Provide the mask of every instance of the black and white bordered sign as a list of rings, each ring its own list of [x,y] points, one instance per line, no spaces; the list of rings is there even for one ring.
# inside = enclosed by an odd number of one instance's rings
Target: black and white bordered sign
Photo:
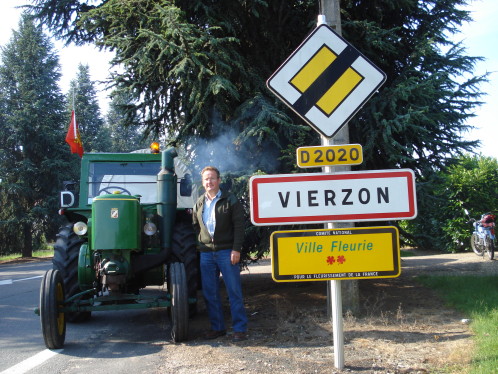
[[[268,88],[318,132],[327,137],[332,137],[364,104],[386,80],[386,75],[356,49],[326,25],[319,25],[309,36],[289,57],[267,81]]]

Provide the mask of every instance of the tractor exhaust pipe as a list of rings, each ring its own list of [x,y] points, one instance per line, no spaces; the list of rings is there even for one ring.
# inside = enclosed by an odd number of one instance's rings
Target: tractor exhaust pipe
[[[174,148],[170,148],[162,152],[162,168],[158,175],[158,199],[157,210],[159,218],[160,241],[162,250],[171,251],[172,232],[174,227],[177,203],[177,177],[174,170],[174,158],[178,155],[176,150]]]
[[[158,222],[161,250],[158,254],[137,256],[133,265],[133,269],[135,273],[146,271],[166,262],[169,258],[171,254],[171,248],[172,234],[175,221],[177,202],[177,177],[174,170],[174,159],[178,154],[174,148],[170,148],[162,152],[162,157],[161,170],[158,174],[157,178],[158,200],[157,206]]]

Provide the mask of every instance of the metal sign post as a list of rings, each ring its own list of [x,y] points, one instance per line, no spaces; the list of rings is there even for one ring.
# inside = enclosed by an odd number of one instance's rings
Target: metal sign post
[[[342,300],[342,280],[327,280],[327,299],[329,303],[327,307],[329,316],[332,315],[333,339],[333,343],[334,363],[336,368],[341,370],[344,369],[344,345],[343,322],[343,318],[342,311],[343,307]],[[343,127],[336,136],[342,135],[346,138],[342,141],[338,141],[338,144],[345,144],[349,143],[349,134],[347,124],[345,128]],[[328,138],[322,135],[320,138],[322,146],[328,146],[335,145],[331,138]],[[325,228],[332,229],[338,227],[338,225],[331,222],[325,224]],[[333,174],[333,167],[329,166],[325,166],[323,172]],[[349,170],[351,167],[344,167]],[[323,18],[323,23],[325,23],[325,18]]]
[[[329,303],[327,306],[329,318],[332,314],[334,354],[334,359],[335,367],[339,369],[344,369],[344,340],[343,336],[342,303],[342,284],[340,280],[331,280],[327,282],[327,299]],[[317,25],[326,24],[326,16],[330,19],[332,28],[340,35],[342,35],[342,31],[340,15],[340,0],[329,1],[321,0],[320,5],[323,10],[324,15],[319,15]],[[349,144],[349,131],[346,123],[336,136],[336,144]],[[334,144],[331,139],[321,135],[321,144],[325,146]],[[333,167],[326,166],[322,168],[325,173],[333,173]],[[338,226],[332,223],[328,223],[324,226],[330,229]],[[342,170],[350,170],[350,166],[345,166]],[[342,137],[345,139],[340,139]]]
[[[344,369],[344,340],[343,336],[342,303],[342,284],[340,280],[329,280],[327,283],[328,316],[332,315],[334,353],[334,359],[335,367],[339,369]],[[325,24],[328,17],[330,26],[340,35],[342,35],[342,31],[340,11],[340,0],[334,0],[330,1],[324,0],[320,0],[320,5],[323,15],[319,15],[317,25]],[[338,133],[335,138],[335,144],[349,144],[349,132],[347,123]],[[331,139],[321,135],[321,145],[334,145]],[[333,168],[328,166],[322,168],[324,173],[333,173]],[[338,226],[337,224],[328,223],[324,226],[330,229]],[[350,166],[346,166],[339,169],[350,170]],[[356,283],[356,295],[358,292],[358,288]]]
[[[319,15],[317,27],[267,81],[267,87],[278,97],[312,127],[321,134],[322,146],[330,146],[336,144],[346,144],[348,140],[347,129],[342,130],[347,123],[386,80],[386,75],[372,63],[359,51],[340,36],[339,1],[322,2],[327,14],[331,6],[336,9],[333,13],[339,21],[335,31],[326,24],[324,15]],[[341,283],[337,280],[331,280],[331,296],[332,301],[335,367],[340,369],[344,368],[343,336],[342,329],[342,306]],[[272,198],[268,203],[280,202],[283,208],[287,208],[293,193],[297,202],[300,198],[300,191],[287,190]],[[308,198],[307,212],[313,212],[318,200],[318,191],[307,190]],[[251,207],[252,218],[268,207],[258,204],[259,196],[265,196],[264,192],[255,198],[251,191],[251,206],[257,207],[258,213],[254,215]],[[334,191],[326,191],[325,204],[332,203]],[[333,174],[332,168],[326,165],[323,172]],[[334,224],[328,221],[327,228],[334,228]],[[319,220],[326,214],[319,213],[318,222],[325,222]],[[276,224],[270,220],[260,224]],[[254,184],[251,179],[251,189]]]

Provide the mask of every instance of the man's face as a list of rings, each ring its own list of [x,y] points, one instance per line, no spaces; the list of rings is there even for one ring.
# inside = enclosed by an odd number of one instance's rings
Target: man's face
[[[204,188],[209,195],[212,196],[216,195],[218,193],[221,180],[222,179],[218,177],[216,171],[206,170],[202,175],[202,183]]]

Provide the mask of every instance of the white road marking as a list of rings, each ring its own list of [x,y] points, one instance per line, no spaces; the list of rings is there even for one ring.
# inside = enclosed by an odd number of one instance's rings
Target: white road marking
[[[22,281],[35,279],[44,277],[42,276],[36,276],[27,278],[12,280],[12,279],[0,281],[0,285],[7,285],[11,284],[15,282],[19,282]]]
[[[41,278],[44,276],[42,275],[38,276],[37,276],[26,278],[21,279],[13,280],[13,282],[17,282],[22,281],[34,279]]]
[[[57,354],[61,353],[64,349],[52,350],[46,349],[37,354],[19,363],[0,373],[1,374],[21,374],[25,373],[34,368],[40,365],[49,359]]]

